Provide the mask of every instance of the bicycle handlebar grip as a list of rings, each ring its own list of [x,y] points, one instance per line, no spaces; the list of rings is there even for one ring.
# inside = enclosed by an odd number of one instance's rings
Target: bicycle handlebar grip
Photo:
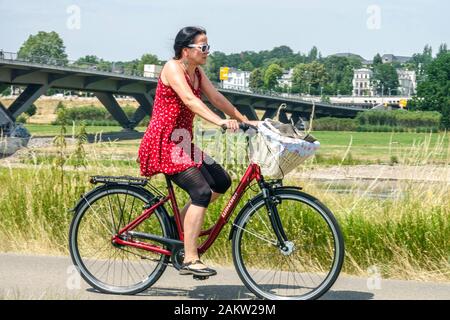
[[[258,129],[257,127],[250,124],[244,123],[239,123],[239,129],[243,130],[244,132],[250,129],[253,129],[257,131]],[[224,123],[222,126],[221,124],[222,132],[223,133],[225,133],[226,129],[227,131],[227,127]]]

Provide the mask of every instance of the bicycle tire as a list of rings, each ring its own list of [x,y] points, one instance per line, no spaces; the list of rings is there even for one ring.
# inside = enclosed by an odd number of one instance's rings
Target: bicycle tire
[[[136,210],[136,216],[134,216],[133,204],[137,202],[143,205],[147,204],[151,194],[146,190],[135,186],[119,185],[104,185],[87,196],[77,207],[69,230],[69,249],[73,263],[79,271],[83,279],[94,288],[104,293],[133,295],[145,290],[154,284],[160,277],[165,270],[169,257],[161,254],[151,253],[144,250],[127,247],[114,246],[111,241],[113,233],[106,224],[108,219],[112,222],[114,231],[125,225],[125,218],[122,226],[121,222],[122,218],[115,225],[114,213],[118,212],[110,207],[110,212],[95,212],[97,206],[108,198],[106,202],[111,204],[111,197],[116,197],[118,200],[119,216],[127,218],[129,222],[141,213],[142,207]],[[110,281],[109,270],[105,278],[99,275],[93,269],[98,260],[92,261],[96,256],[89,257],[90,254],[95,255],[102,259],[102,266],[108,263],[107,267],[111,266],[111,262],[105,262],[106,258],[102,256],[104,252],[95,251],[95,248],[85,250],[84,243],[88,246],[94,242],[103,240],[107,242],[102,250],[111,250],[115,254],[107,256],[114,259],[113,265],[114,271]],[[149,219],[148,219],[137,227],[158,231],[164,237],[170,237],[170,226],[165,223],[167,214],[163,207],[158,207]],[[143,277],[131,284],[121,285],[113,283],[117,278],[115,269],[121,265],[115,258],[121,254],[122,267],[120,275],[122,279],[123,269],[130,274],[134,273]],[[124,217],[123,213],[127,207],[126,199],[131,199],[133,203],[129,217]],[[102,230],[91,229],[94,219],[89,215],[96,215],[100,222],[97,229]],[[146,269],[140,260],[152,260],[155,264]],[[127,252],[131,252],[131,259],[127,259],[124,265],[124,258]],[[121,208],[120,197],[125,197]],[[112,218],[104,217],[110,214]],[[149,255],[155,257],[149,259]]]
[[[298,190],[274,189],[274,195],[282,200],[277,206],[282,224],[289,240],[292,244],[292,251],[286,255],[277,247],[277,239],[271,225],[263,196],[256,197],[254,202],[249,205],[234,225],[234,231],[232,239],[232,249],[233,261],[240,278],[249,290],[259,298],[274,300],[284,299],[289,300],[304,300],[317,299],[330,289],[336,280],[341,270],[344,258],[344,240],[338,224],[331,211],[317,199],[312,196]],[[327,229],[333,240],[332,247],[333,253],[329,257],[322,250],[331,244],[323,239]],[[316,276],[326,273],[316,286],[308,285],[305,280],[312,280],[308,283],[314,283],[313,278],[315,270],[319,270]],[[312,288],[307,292],[295,295],[296,289],[307,289]],[[314,252],[310,249],[318,245],[322,251]],[[286,264],[281,260],[286,256],[291,257]],[[324,271],[320,263],[327,264],[328,269]],[[257,280],[257,275],[261,270],[264,276]],[[264,280],[267,275],[269,273],[269,280]],[[270,272],[275,273],[271,279]],[[301,285],[298,280],[306,282]],[[298,229],[295,224],[302,225]],[[298,255],[299,261],[294,260]],[[268,240],[270,245],[265,246]],[[290,274],[292,268],[294,273]],[[284,202],[285,207],[281,208]],[[319,228],[324,226],[328,228]]]

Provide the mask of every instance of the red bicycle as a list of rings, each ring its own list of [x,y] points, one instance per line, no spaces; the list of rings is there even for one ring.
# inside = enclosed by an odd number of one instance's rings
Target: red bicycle
[[[200,234],[207,237],[198,248],[200,256],[210,248],[227,223],[245,192],[256,183],[262,191],[246,203],[239,212],[233,222],[229,237],[232,241],[232,256],[237,273],[246,287],[258,297],[265,299],[316,299],[326,292],[336,280],[342,267],[344,255],[344,242],[339,226],[331,211],[316,198],[302,191],[300,187],[282,185],[282,180],[265,180],[257,163],[250,163],[229,201],[222,211],[215,225]],[[166,177],[168,194],[163,194],[145,178],[101,176],[92,176],[91,183],[100,185],[83,195],[75,207],[69,235],[69,248],[73,262],[86,282],[101,292],[117,294],[136,294],[145,290],[156,282],[169,265],[179,270],[183,261],[183,229],[180,222],[179,209],[171,181]],[[250,125],[241,124],[241,129],[246,130]],[[174,215],[168,213],[168,201]]]

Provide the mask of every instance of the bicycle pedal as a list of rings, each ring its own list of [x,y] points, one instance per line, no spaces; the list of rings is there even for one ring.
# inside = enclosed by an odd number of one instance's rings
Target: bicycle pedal
[[[199,280],[199,281],[208,279],[210,277],[208,276],[203,276],[193,275],[193,277],[195,280]]]

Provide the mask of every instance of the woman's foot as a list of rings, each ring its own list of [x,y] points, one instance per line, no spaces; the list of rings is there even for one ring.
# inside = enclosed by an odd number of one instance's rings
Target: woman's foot
[[[180,276],[181,275],[187,275],[202,276],[207,277],[216,275],[217,273],[215,270],[210,268],[203,264],[204,263],[200,260],[196,260],[186,263],[184,263],[179,271]]]

